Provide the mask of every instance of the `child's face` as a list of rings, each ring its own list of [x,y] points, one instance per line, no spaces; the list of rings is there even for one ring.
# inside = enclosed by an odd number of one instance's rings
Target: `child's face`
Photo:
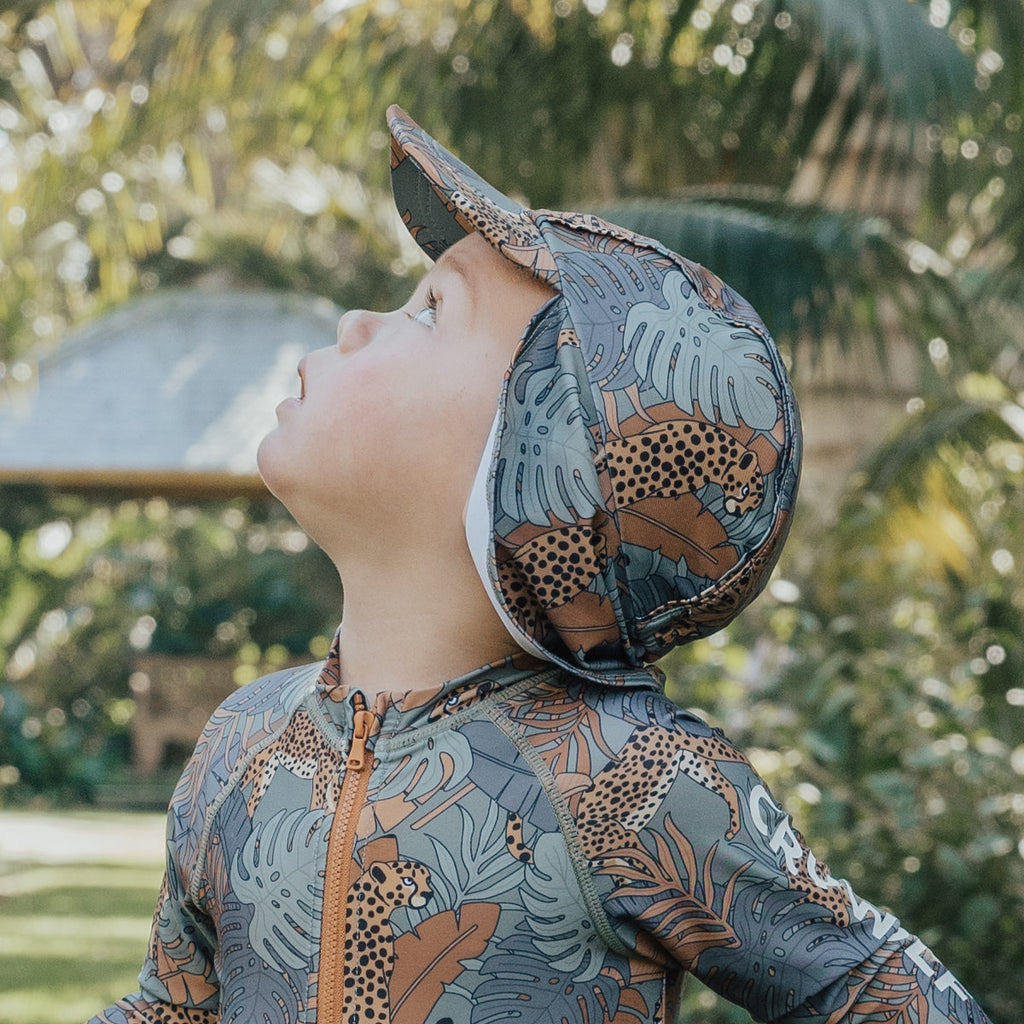
[[[337,345],[311,352],[300,364],[301,394],[278,405],[278,425],[261,443],[258,462],[266,483],[319,543],[329,545],[332,528],[357,526],[361,517],[379,529],[389,524],[429,531],[432,516],[452,517],[461,530],[461,515],[496,408],[501,384],[515,348],[533,314],[555,293],[504,259],[475,233],[456,244],[432,267],[403,307],[387,314],[350,310],[339,320]]]

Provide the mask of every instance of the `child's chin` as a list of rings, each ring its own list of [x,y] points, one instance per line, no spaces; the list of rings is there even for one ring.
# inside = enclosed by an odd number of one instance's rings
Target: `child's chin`
[[[281,491],[287,489],[284,471],[287,465],[287,461],[280,449],[279,431],[275,428],[263,438],[258,447],[256,458],[258,471],[266,487],[277,497],[284,501]]]

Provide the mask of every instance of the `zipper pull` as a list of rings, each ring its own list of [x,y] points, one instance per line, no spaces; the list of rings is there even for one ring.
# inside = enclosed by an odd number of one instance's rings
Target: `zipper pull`
[[[375,716],[372,711],[363,709],[354,712],[353,736],[347,761],[348,770],[360,770],[364,767],[366,751],[366,745]]]

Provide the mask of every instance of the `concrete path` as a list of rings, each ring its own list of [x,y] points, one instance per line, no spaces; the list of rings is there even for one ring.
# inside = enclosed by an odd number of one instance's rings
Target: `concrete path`
[[[0,872],[16,863],[55,864],[80,863],[158,864],[163,862],[165,821],[164,814],[120,813],[77,811],[67,813],[18,811],[0,811]]]

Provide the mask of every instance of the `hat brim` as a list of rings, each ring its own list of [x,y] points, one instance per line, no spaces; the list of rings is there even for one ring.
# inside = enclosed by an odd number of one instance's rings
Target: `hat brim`
[[[428,257],[435,261],[449,248],[469,233],[478,232],[506,259],[528,270],[540,280],[557,288],[558,272],[555,261],[531,212],[496,189],[431,137],[400,106],[392,105],[386,113],[391,136],[391,175],[395,205],[409,233]]]

